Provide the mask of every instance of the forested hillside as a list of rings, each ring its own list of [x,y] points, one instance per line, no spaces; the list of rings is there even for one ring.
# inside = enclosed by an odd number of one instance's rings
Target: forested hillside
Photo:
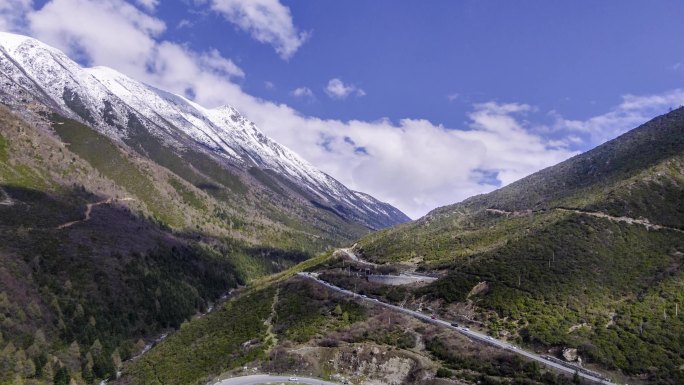
[[[36,105],[30,110],[14,112],[0,106],[0,383],[51,383],[58,371],[82,384],[113,376],[121,363],[139,353],[148,341],[176,328],[196,314],[207,311],[223,295],[254,278],[282,270],[332,246],[342,244],[367,231],[364,225],[343,220],[333,212],[302,206],[280,187],[278,176],[254,169],[250,172],[273,189],[255,188],[242,171],[229,169],[202,153],[187,151],[182,158],[150,137],[130,139],[147,158],[81,123],[58,115]]]
[[[176,95],[155,89],[106,68],[84,69],[58,50],[26,37],[0,32],[0,103],[0,324],[0,384],[31,383],[92,383],[115,376],[124,361],[141,352],[147,343],[212,307],[223,295],[255,278],[277,272],[335,246],[346,244],[373,229],[408,220],[402,212],[369,196],[354,192],[269,138],[232,108],[208,110]],[[133,91],[116,95],[106,87],[121,93],[123,83]]]

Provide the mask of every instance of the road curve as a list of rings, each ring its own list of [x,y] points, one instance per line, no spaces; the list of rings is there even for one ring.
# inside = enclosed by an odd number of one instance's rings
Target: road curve
[[[330,382],[319,379],[300,377],[294,377],[297,381],[290,381],[291,376],[276,376],[260,374],[256,375],[253,375],[231,378],[214,383],[214,385],[247,385],[270,384],[288,383],[295,384],[322,385],[339,385],[339,383]]]
[[[426,322],[441,326],[458,332],[474,340],[507,350],[543,364],[546,366],[571,374],[577,373],[580,377],[596,383],[608,385],[617,385],[607,380],[579,371],[575,368],[552,361],[541,356],[521,349],[516,346],[484,334],[469,330],[468,328],[454,326],[449,322],[432,317],[422,313],[380,301],[375,298],[370,298],[339,287],[331,284],[318,278],[316,273],[299,272],[298,275],[312,280],[332,290],[355,298],[363,301],[367,301],[414,317],[422,320]]]

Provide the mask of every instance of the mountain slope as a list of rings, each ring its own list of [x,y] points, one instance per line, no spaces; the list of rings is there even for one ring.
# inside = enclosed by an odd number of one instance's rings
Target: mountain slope
[[[458,255],[493,245],[493,239],[479,239],[485,236],[500,239],[508,234],[496,227],[490,228],[492,224],[518,220],[564,209],[588,212],[600,212],[615,217],[641,218],[662,226],[684,229],[684,194],[682,186],[682,155],[684,151],[684,109],[680,108],[647,123],[590,151],[538,172],[491,193],[469,198],[460,203],[436,209],[417,221],[403,225],[366,237],[362,243],[367,249],[367,254],[380,258],[407,259],[408,255],[399,250],[422,250],[420,245],[408,246],[400,239],[411,237],[412,232],[434,238],[433,247],[442,242],[441,248],[450,248]],[[462,239],[447,233],[460,230]],[[469,243],[471,239],[481,241],[481,245]],[[394,248],[390,254],[385,246]],[[505,231],[520,232],[519,228]],[[433,252],[426,260],[436,256]]]
[[[497,208],[508,211],[537,210],[561,206],[584,208],[588,210],[605,210],[613,215],[650,218],[661,224],[683,228],[684,209],[673,195],[670,200],[675,206],[671,212],[667,206],[638,207],[634,202],[634,198],[618,197],[617,187],[624,187],[619,184],[645,171],[641,179],[647,179],[649,173],[653,174],[653,170],[649,169],[681,155],[684,150],[683,119],[684,112],[681,108],[668,114],[658,117],[636,129],[583,154],[579,155],[557,165],[543,170],[492,193],[468,199],[458,206],[475,209],[488,208]],[[448,206],[433,212],[437,215],[457,206]],[[680,192],[680,187],[675,179],[673,189]],[[617,207],[619,199],[628,206]]]
[[[310,236],[318,230],[309,224],[285,227],[264,217],[249,217],[255,211],[237,211],[228,204],[215,199],[166,170],[118,146],[108,138],[75,121],[56,117],[54,122],[27,122],[0,106],[0,369],[0,383],[11,383],[16,375],[36,383],[52,383],[52,377],[59,368],[67,368],[73,377],[89,382],[112,375],[118,362],[138,353],[148,338],[179,325],[197,313],[205,310],[227,291],[256,277],[276,271],[309,257],[311,253],[330,244],[334,235],[323,238]],[[168,223],[175,225],[177,230],[169,230]],[[50,132],[52,126],[60,135]]]
[[[138,143],[133,139],[141,132],[158,141],[170,151],[194,150],[206,153],[224,164],[229,164],[245,170],[255,167],[263,171],[273,171],[300,189],[299,195],[311,206],[322,206],[345,219],[362,224],[374,230],[408,220],[401,212],[374,199],[364,199],[329,176],[321,172],[294,153],[266,136],[233,108],[226,106],[213,109],[206,109],[182,97],[140,83],[110,69],[102,67],[83,69],[59,51],[30,38],[6,33],[0,33],[0,71],[4,79],[5,92],[41,103],[68,117],[80,120],[104,134],[133,146]]]
[[[436,209],[419,220],[369,235],[359,242],[357,249],[365,258],[379,262],[401,262],[441,275],[440,279],[425,287],[411,291],[417,301],[431,301],[447,315],[479,324],[497,335],[519,340],[532,346],[557,353],[564,348],[577,348],[585,363],[614,370],[650,383],[678,384],[684,381],[684,340],[684,320],[678,310],[684,300],[684,134],[684,109],[680,108],[657,118],[593,150],[541,171],[494,192],[470,198],[460,203]]]
[[[59,51],[26,37],[0,33],[0,240],[0,383],[54,384],[69,377],[79,384],[94,383],[113,376],[124,361],[140,353],[148,342],[217,304],[226,293],[256,278],[282,270],[331,247],[350,242],[371,230],[407,220],[400,211],[371,197],[350,190],[267,137],[232,108],[206,109],[185,99],[141,84],[105,68],[82,69]]]
[[[354,251],[381,264],[375,266],[345,258],[343,253],[308,261],[298,268],[321,273],[320,278],[370,297],[374,297],[476,329],[486,329],[491,335],[561,359],[563,349],[576,349],[585,366],[609,377],[615,383],[682,384],[684,321],[675,306],[684,302],[684,232],[681,227],[684,178],[684,109],[658,118],[603,146],[494,192],[438,209],[422,219],[371,234],[360,240]],[[538,365],[508,357],[507,351],[486,352],[488,345],[455,338],[451,333],[437,334],[424,324],[413,325],[396,312],[360,307],[362,318],[351,321],[358,311],[322,289],[282,276],[225,306],[219,313],[188,325],[142,359],[126,367],[120,383],[212,383],[220,374],[241,375],[240,367],[258,368],[263,372],[313,373],[338,380],[344,376],[375,383],[559,383],[577,383],[569,378],[549,372],[541,373]],[[441,277],[427,285],[387,286],[367,278],[367,273],[390,274],[407,269],[407,265]],[[387,346],[399,356],[411,353],[422,356],[403,378],[393,366],[385,365]],[[257,311],[260,319],[274,320],[278,339],[271,339],[267,325],[251,321]],[[230,319],[245,325],[232,332]],[[276,317],[267,318],[272,308],[279,309]],[[361,358],[366,351],[373,352],[367,362]],[[366,362],[383,363],[370,370]],[[346,355],[351,362],[340,363]]]

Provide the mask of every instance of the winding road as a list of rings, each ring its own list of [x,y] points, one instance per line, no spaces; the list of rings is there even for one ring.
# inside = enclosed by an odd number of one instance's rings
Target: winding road
[[[404,271],[403,273],[396,275],[370,274],[367,276],[369,281],[390,285],[398,286],[416,283],[428,283],[437,280],[437,277],[434,277],[420,274],[413,272],[409,273]],[[338,250],[352,260],[360,264],[376,268],[380,265],[364,260],[357,255],[349,248],[338,249]]]
[[[295,384],[322,385],[339,385],[339,383],[330,382],[319,379],[300,377],[276,376],[259,374],[261,375],[254,375],[230,378],[213,384],[216,385],[248,385],[271,384],[278,384],[282,383]]]
[[[677,232],[684,233],[684,230],[680,229],[657,224],[652,223],[647,219],[640,219],[628,217],[623,216],[619,217],[612,216],[608,214],[600,212],[596,212],[586,211],[574,209],[560,208],[555,209],[559,211],[570,212],[578,214],[602,218],[615,222],[619,222],[631,224],[644,226],[648,229],[661,230],[668,230]]]
[[[450,322],[443,320],[415,311],[381,301],[375,298],[371,298],[357,294],[351,291],[331,284],[318,278],[315,273],[300,272],[298,275],[305,278],[310,279],[319,284],[339,293],[394,310],[424,321],[430,323],[456,331],[474,340],[500,348],[525,357],[538,362],[544,365],[566,373],[573,374],[577,373],[581,377],[585,379],[596,383],[608,385],[617,385],[607,380],[599,377],[595,375],[580,371],[583,368],[575,367],[570,364],[561,364],[534,353],[529,352],[509,343],[494,338],[481,333],[469,330],[469,328],[460,326],[454,326]]]
[[[429,283],[434,281],[438,279],[437,277],[432,277],[415,274],[403,273],[397,275],[387,275],[371,274],[367,275],[368,281],[373,282],[389,285],[399,286],[418,283]]]

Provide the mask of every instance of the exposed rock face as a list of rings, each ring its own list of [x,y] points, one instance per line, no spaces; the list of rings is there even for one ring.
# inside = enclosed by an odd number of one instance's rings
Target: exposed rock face
[[[563,356],[566,361],[571,362],[577,361],[579,357],[577,349],[571,348],[565,348],[562,353]]]
[[[416,355],[410,352],[398,350],[392,350],[380,345],[363,345],[359,344],[336,348],[312,347],[299,348],[290,352],[301,356],[303,360],[309,363],[307,367],[311,369],[315,368],[333,373],[332,377],[341,382],[347,380],[366,385],[399,385],[407,382],[416,370],[420,371],[425,363]]]
[[[485,281],[481,282],[480,282],[472,288],[468,295],[468,297],[477,296],[475,295],[483,294],[487,293],[489,290],[489,284]]]

